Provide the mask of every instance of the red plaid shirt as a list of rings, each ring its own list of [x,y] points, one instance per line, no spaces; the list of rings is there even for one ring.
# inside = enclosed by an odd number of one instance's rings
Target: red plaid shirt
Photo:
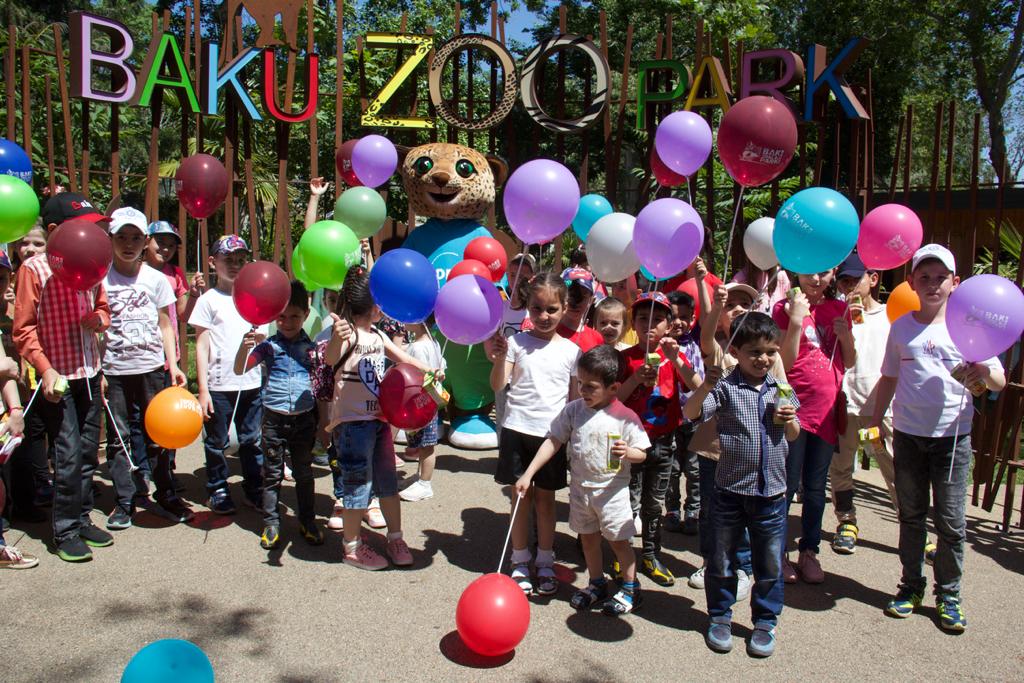
[[[101,313],[103,330],[110,325],[110,313],[105,290],[101,284],[86,292],[72,289],[53,276],[45,253],[28,258],[17,271],[16,299],[14,323],[14,340],[20,356],[34,366],[39,376],[51,367],[68,379],[80,379],[94,376],[99,371],[100,355],[95,333],[82,330],[81,320],[94,311]]]

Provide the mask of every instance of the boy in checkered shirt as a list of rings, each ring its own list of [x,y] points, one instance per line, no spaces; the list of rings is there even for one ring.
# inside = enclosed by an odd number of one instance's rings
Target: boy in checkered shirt
[[[752,656],[769,657],[775,648],[775,627],[784,602],[781,562],[786,526],[786,463],[788,444],[799,437],[800,428],[796,413],[799,404],[795,395],[780,393],[780,384],[769,371],[779,351],[781,332],[770,316],[753,311],[733,322],[731,352],[739,365],[723,379],[721,366],[707,366],[703,384],[695,391],[683,408],[685,419],[707,421],[716,415],[721,451],[715,482],[715,502],[710,516],[715,545],[704,580],[710,621],[705,641],[712,650],[725,653],[732,649],[731,620],[737,587],[735,549],[745,529],[749,531],[755,584],[752,593],[753,633],[746,649]]]

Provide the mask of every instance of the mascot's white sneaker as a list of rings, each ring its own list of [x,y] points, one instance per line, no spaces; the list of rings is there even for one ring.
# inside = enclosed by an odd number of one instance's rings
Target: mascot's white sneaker
[[[451,446],[462,449],[475,450],[489,450],[496,449],[498,445],[497,431],[494,424],[488,417],[480,415],[469,415],[453,419],[448,434],[448,442]]]

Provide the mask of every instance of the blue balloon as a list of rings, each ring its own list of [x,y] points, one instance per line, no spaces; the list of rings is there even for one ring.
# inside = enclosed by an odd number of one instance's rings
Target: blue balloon
[[[576,215],[572,221],[572,226],[581,241],[585,243],[591,228],[597,220],[614,212],[609,201],[603,196],[596,194],[588,194],[581,197]]]
[[[0,174],[12,175],[31,185],[33,174],[33,170],[30,158],[20,146],[9,140],[0,137]]]
[[[781,207],[776,217],[773,235],[773,247],[783,268],[798,274],[812,274],[827,271],[837,266],[850,254],[857,242],[860,226],[859,218],[855,208],[845,196],[831,189],[820,187],[804,189],[791,197]]]
[[[385,252],[376,262],[370,272],[369,284],[372,297],[385,314],[402,323],[416,323],[424,321],[433,310],[439,291],[437,277],[434,267],[421,253],[410,249],[400,248]]]
[[[189,641],[178,639],[163,639],[147,645],[132,657],[122,674],[121,683],[214,683],[214,670],[206,654],[197,646]]]

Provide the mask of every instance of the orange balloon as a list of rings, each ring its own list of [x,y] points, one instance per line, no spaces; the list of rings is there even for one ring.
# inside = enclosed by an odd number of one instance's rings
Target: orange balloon
[[[911,311],[919,311],[921,307],[919,297],[907,282],[901,282],[890,294],[886,304],[886,313],[888,318],[891,323]]]
[[[182,387],[169,387],[158,393],[151,401],[145,413],[145,428],[151,439],[160,446],[169,449],[179,449],[190,445],[199,435],[203,426],[203,415],[201,407],[195,396]]]

